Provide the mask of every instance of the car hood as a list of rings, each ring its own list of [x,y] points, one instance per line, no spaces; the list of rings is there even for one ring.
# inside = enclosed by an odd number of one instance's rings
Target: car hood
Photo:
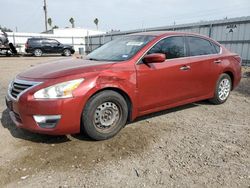
[[[68,60],[60,60],[60,61],[44,63],[33,67],[24,72],[20,73],[18,76],[19,78],[38,79],[51,79],[68,76],[73,75],[86,73],[95,72],[107,69],[115,62],[92,61],[91,60],[77,59],[70,59],[72,60],[66,59]]]

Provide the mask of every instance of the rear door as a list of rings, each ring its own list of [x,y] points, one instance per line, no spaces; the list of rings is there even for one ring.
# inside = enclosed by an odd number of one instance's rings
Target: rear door
[[[52,53],[53,51],[51,44],[51,40],[47,39],[43,39],[42,42],[42,48],[43,52],[48,53]]]
[[[188,63],[192,70],[192,75],[195,79],[190,84],[193,89],[193,91],[192,95],[195,97],[199,97],[208,95],[212,93],[213,93],[217,79],[218,79],[220,71],[220,65],[221,61],[220,54],[220,46],[219,48],[219,52],[216,48],[215,44],[208,40],[207,39],[195,36],[186,36],[186,39],[187,53],[189,57],[187,59]]]

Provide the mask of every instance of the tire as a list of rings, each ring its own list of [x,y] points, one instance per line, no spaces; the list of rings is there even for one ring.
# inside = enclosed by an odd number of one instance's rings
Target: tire
[[[229,75],[224,73],[222,74],[221,74],[218,80],[216,85],[214,97],[211,99],[209,101],[214,104],[221,104],[225,102],[228,98],[230,94],[230,92],[232,88],[232,81]]]
[[[128,115],[128,108],[127,104],[125,100],[119,93],[109,90],[103,91],[97,94],[90,98],[85,107],[83,111],[82,118],[82,123],[81,127],[83,132],[87,134],[89,137],[95,140],[103,140],[108,139],[114,136],[123,128],[126,123]]]
[[[41,49],[37,48],[39,49],[35,49],[33,52],[34,56],[39,57],[41,57],[43,53]]]
[[[69,57],[67,56],[71,56],[71,51],[69,49],[65,49],[63,52],[63,55]]]
[[[11,53],[16,55],[17,53],[17,51],[14,45],[12,44],[14,43],[9,43],[9,46],[11,50]]]

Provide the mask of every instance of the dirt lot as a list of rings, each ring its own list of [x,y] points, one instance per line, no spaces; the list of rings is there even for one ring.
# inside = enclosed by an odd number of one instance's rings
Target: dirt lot
[[[6,58],[0,57],[1,78],[0,83],[0,115],[1,119],[0,126],[0,187],[171,187],[250,187],[250,77],[243,78],[241,83],[237,90],[233,91],[228,101],[222,105],[211,105],[207,102],[199,102],[143,117],[128,125],[115,138],[105,141],[96,142],[80,135],[71,135],[56,137],[47,136],[30,133],[16,128],[10,119],[6,109],[4,99],[9,81],[19,72],[24,70],[33,65],[47,61],[54,61],[63,57],[43,57],[39,58],[29,57],[16,57]],[[250,68],[245,68],[243,72],[250,72]]]

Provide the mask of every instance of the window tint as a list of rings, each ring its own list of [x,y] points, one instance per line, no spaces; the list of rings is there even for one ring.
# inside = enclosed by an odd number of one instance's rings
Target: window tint
[[[161,53],[166,54],[167,59],[171,59],[176,58],[183,57],[185,56],[184,43],[184,38],[182,37],[170,37],[165,39],[164,39],[157,43],[154,47],[149,50],[148,54],[157,53]]]
[[[189,55],[191,56],[206,55],[211,54],[215,54],[216,52],[214,46],[207,40],[197,37],[187,37],[187,39],[189,46]]]
[[[220,46],[218,46],[218,45],[213,43],[213,45],[215,49],[216,53],[220,53]]]
[[[57,45],[59,42],[55,40],[49,40],[50,44],[55,45]]]
[[[41,40],[36,40],[28,39],[28,43],[37,44],[41,42]]]
[[[46,39],[45,39],[41,41],[43,42],[41,43],[46,44],[50,44],[50,41]]]
[[[44,44],[54,45],[58,44],[58,41],[54,40],[47,39],[43,40],[42,44],[43,43]]]

